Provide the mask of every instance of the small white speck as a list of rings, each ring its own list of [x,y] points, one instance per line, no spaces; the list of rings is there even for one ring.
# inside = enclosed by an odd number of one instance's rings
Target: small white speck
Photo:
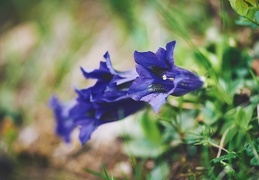
[[[206,81],[206,78],[204,76],[200,76],[200,80],[204,82]]]
[[[164,74],[162,77],[163,80],[166,80],[167,78],[166,74],[165,76]]]

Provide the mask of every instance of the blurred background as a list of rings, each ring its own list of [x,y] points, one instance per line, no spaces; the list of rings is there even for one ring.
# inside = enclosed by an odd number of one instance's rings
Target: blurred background
[[[105,52],[109,51],[115,69],[122,70],[134,68],[135,64],[133,57],[134,50],[143,51],[155,51],[160,47],[165,47],[166,43],[172,40],[177,40],[175,55],[177,65],[185,67],[204,76],[206,71],[199,70],[199,66],[193,56],[193,48],[189,45],[188,40],[197,46],[203,46],[217,40],[221,31],[231,32],[234,22],[228,21],[231,17],[226,18],[226,24],[222,24],[221,19],[224,15],[219,2],[198,0],[194,1],[180,0],[165,0],[157,2],[169,8],[172,16],[177,21],[169,25],[165,16],[161,15],[158,7],[153,1],[143,0],[43,0],[39,1],[25,0],[0,0],[0,179],[63,179],[99,179],[83,169],[89,169],[102,172],[101,160],[105,163],[108,172],[122,179],[131,179],[133,170],[131,160],[125,151],[123,140],[119,137],[127,131],[138,135],[138,124],[135,116],[128,117],[124,121],[103,125],[94,133],[92,138],[86,145],[81,146],[77,138],[78,132],[74,131],[72,144],[66,144],[54,134],[55,122],[48,104],[50,97],[55,93],[64,103],[75,97],[74,87],[83,88],[92,85],[93,81],[87,80],[81,75],[80,67],[90,70],[99,67],[99,63]],[[243,46],[251,45],[248,39],[251,29],[242,28],[238,33],[242,33],[239,43]],[[145,169],[151,169],[154,165],[152,161],[145,161]],[[231,8],[225,3],[225,9]]]

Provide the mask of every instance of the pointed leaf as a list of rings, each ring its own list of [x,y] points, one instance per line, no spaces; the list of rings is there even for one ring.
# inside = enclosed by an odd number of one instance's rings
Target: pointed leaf
[[[229,0],[230,4],[233,9],[233,10],[237,12],[237,9],[235,4],[236,0]]]
[[[249,8],[246,14],[246,17],[251,20],[254,20],[254,17],[257,10],[254,8]]]
[[[97,171],[92,170],[87,168],[85,168],[84,171],[97,177],[104,179],[106,179],[105,175]]]
[[[255,166],[259,166],[259,159],[257,157],[253,157],[250,161],[250,164]]]
[[[111,180],[108,174],[105,166],[103,162],[104,161],[101,161],[102,167],[104,171],[106,180]]]
[[[227,159],[227,161],[232,159],[236,159],[238,156],[236,153],[232,152],[231,152],[227,154],[218,158],[213,159],[212,162],[213,163],[218,163],[222,161],[226,161]]]
[[[235,5],[236,8],[239,14],[245,16],[248,10],[248,4],[243,0],[236,0]]]

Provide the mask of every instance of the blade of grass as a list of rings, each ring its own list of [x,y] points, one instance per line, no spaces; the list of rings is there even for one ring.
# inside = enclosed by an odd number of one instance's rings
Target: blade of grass
[[[106,180],[112,180],[114,178],[111,179],[108,174],[104,163],[102,162],[104,161],[101,161],[102,167],[103,168]]]
[[[97,177],[104,179],[106,179],[106,176],[103,174],[99,172],[86,168],[85,167],[84,171]]]
[[[249,71],[254,81],[257,83],[259,89],[259,80],[258,79],[252,70]]]

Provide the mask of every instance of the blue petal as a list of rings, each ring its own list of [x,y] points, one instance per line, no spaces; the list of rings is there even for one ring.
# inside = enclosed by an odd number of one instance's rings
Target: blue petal
[[[156,51],[156,55],[159,60],[159,62],[165,62],[166,58],[167,52],[164,48],[159,48],[157,52]],[[158,65],[161,66],[161,64]]]
[[[181,96],[188,93],[196,90],[201,88],[203,86],[203,82],[200,77],[195,74],[194,73],[182,68],[175,66],[175,69],[174,69],[176,73],[175,78],[175,82],[174,80],[175,86],[174,90],[171,94],[175,96]]]
[[[153,54],[155,53],[149,51],[147,52],[141,52],[135,51],[134,54],[134,58],[137,64],[139,64],[148,69],[150,67],[155,66],[165,68],[167,68],[167,66],[165,62],[166,61],[160,61],[156,54]]]
[[[137,64],[136,66],[136,70],[139,75],[139,76],[147,78],[154,78],[156,77],[145,68],[142,66]]]
[[[93,118],[95,114],[95,111],[94,104],[88,101],[83,100],[78,98],[77,101],[77,102],[69,111],[69,116],[76,124],[77,122],[78,121],[84,119],[88,120]]]
[[[139,74],[139,75],[131,85],[128,92],[129,96],[133,99],[137,101],[141,100],[141,98],[150,94],[155,93],[164,93],[169,92],[173,87],[174,89],[174,84],[172,81],[168,80],[163,80],[161,76],[161,78],[157,78],[157,77],[153,75],[147,70],[140,65],[137,65],[137,71]]]
[[[115,75],[122,78],[120,79],[126,81],[130,80],[133,80],[137,75],[136,71],[134,70],[119,72],[121,71],[116,71],[113,67],[111,61],[110,56],[108,52],[106,52],[104,56],[104,57],[106,61],[106,65],[109,70],[110,74]]]
[[[166,48],[167,53],[166,55],[166,59],[169,63],[171,66],[172,68],[174,65],[174,50],[176,43],[176,41],[172,41],[172,42],[167,43]]]
[[[174,49],[177,41],[173,41],[166,44],[166,49],[160,48],[158,50],[155,54],[149,51],[147,52],[139,52],[135,51],[134,56],[135,60],[137,63],[136,69],[139,75],[132,84],[129,89],[128,93],[130,97],[137,101],[144,101],[149,103],[154,109],[157,113],[160,108],[166,101],[168,96],[171,95],[180,96],[200,88],[203,83],[198,76],[191,72],[182,68],[180,68],[174,65]]]
[[[106,88],[109,83],[110,82],[101,81],[97,81],[95,85],[90,88],[91,94],[91,96],[90,101],[92,102],[96,102],[103,101],[102,96],[103,98],[104,92]]]
[[[66,105],[61,104],[57,98],[53,96],[50,100],[49,103],[49,104],[53,111],[55,116],[56,122],[56,134],[60,136],[64,139],[65,142],[69,142],[71,141],[70,136],[71,133],[76,126],[73,120],[69,116],[69,112],[74,103],[70,103]]]
[[[88,72],[81,67],[81,70],[83,74],[86,78],[99,79],[101,79],[109,81],[112,77],[112,76],[108,68],[107,67],[105,62],[100,62],[100,66],[99,69],[97,69],[91,72]]]
[[[118,74],[117,73],[114,69],[111,62],[110,56],[108,52],[106,52],[103,57],[105,58],[106,62],[106,66],[109,70],[110,73],[114,75],[114,74]]]
[[[90,101],[91,91],[91,89],[89,88],[82,89],[74,88],[75,92],[78,94],[78,98],[76,99],[82,99],[86,101]]]
[[[108,103],[98,103],[96,106],[97,111],[96,112],[96,118],[100,119],[100,124],[116,121],[120,119],[122,119],[140,110],[144,107],[145,103],[137,101],[132,100],[131,98],[127,98],[119,101]]]
[[[111,83],[107,86],[101,99],[107,102],[112,102],[127,98],[128,98],[128,90],[130,86],[132,83],[132,81],[130,82],[118,85],[114,84],[116,83]]]
[[[154,82],[154,80],[150,78],[148,79],[144,77],[137,77],[130,87],[128,93],[131,98],[137,101],[141,100],[141,98],[151,93],[148,91],[148,87]]]
[[[95,121],[83,121],[80,125],[79,129],[80,131],[79,135],[79,139],[82,145],[86,143],[91,137],[91,134],[94,133],[92,132],[96,130],[98,126],[97,126]]]
[[[110,83],[116,83],[118,85],[129,82],[129,81],[133,81],[138,75],[139,74],[135,71],[137,70],[129,70],[131,71],[120,72],[116,74],[118,75],[114,75],[112,81],[111,79]]]
[[[141,100],[149,103],[152,107],[157,114],[162,105],[166,103],[167,99],[168,96],[170,96],[166,93],[153,93],[151,94],[150,94],[141,98]]]

